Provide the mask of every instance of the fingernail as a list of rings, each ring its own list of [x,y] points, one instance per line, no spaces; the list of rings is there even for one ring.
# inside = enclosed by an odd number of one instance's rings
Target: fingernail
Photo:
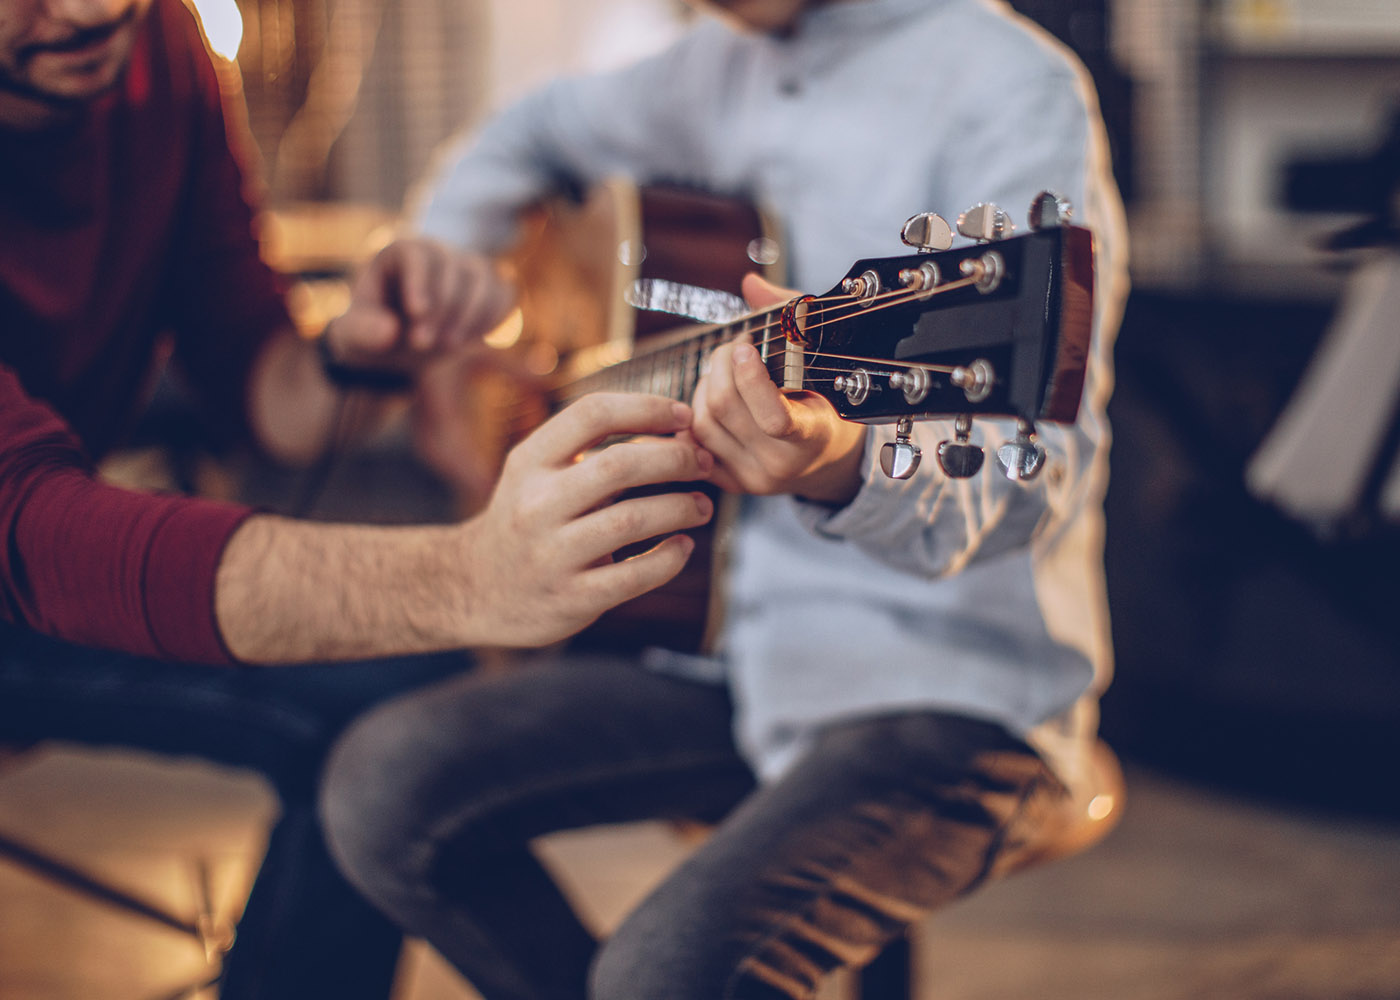
[[[734,361],[738,364],[749,364],[755,362],[759,359],[758,353],[755,347],[747,343],[737,343],[733,352]]]
[[[675,419],[688,426],[692,416],[691,408],[687,404],[680,402],[672,402],[672,411]]]
[[[714,503],[708,496],[702,493],[693,494],[697,509],[702,516],[707,520],[711,517],[714,511]]]
[[[708,475],[712,471],[714,464],[714,456],[706,450],[702,449],[696,449],[696,460],[702,474]]]

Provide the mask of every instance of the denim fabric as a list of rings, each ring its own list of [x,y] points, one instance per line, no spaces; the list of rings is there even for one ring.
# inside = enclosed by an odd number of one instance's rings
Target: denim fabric
[[[1030,748],[992,724],[937,712],[911,712],[849,721],[821,731],[811,749],[777,781],[759,786],[732,743],[732,709],[725,688],[645,671],[624,660],[596,659],[543,661],[515,671],[457,678],[391,702],[360,719],[346,733],[328,763],[321,807],[333,854],[361,891],[410,932],[428,939],[489,1000],[695,1000],[811,996],[820,980],[836,967],[864,964],[919,916],[980,884],[1001,852],[1015,849],[1065,790]],[[705,842],[638,907],[600,949],[529,848],[529,838],[551,831],[654,817],[690,818],[718,824]]]
[[[462,670],[467,663],[460,655],[277,668],[234,668],[165,663],[61,643],[18,628],[0,625],[0,740],[23,743],[50,740],[187,755],[259,772],[273,785],[282,806],[225,967],[219,995],[225,1000],[301,1000],[321,996],[349,1000],[383,1000],[389,993],[401,937],[397,929],[364,901],[342,878],[328,856],[314,806],[315,789],[327,749],[348,720],[376,702]]]

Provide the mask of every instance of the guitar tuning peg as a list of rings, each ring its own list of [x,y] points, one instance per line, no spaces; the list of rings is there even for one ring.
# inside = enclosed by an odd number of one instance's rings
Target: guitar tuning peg
[[[902,480],[910,478],[921,464],[921,449],[910,440],[912,429],[912,419],[900,418],[896,424],[896,440],[882,445],[880,453],[881,468],[887,477]]]
[[[1035,440],[1035,428],[1031,421],[1022,419],[1017,422],[1017,435],[1010,441],[1003,443],[996,451],[997,462],[1006,478],[1014,482],[1028,482],[1035,479],[1041,472],[1046,462],[1046,449]]]
[[[954,429],[955,440],[940,442],[937,451],[937,460],[945,475],[953,479],[965,479],[974,476],[981,468],[985,457],[982,448],[969,443],[971,428],[971,418],[966,414],[960,414],[955,418]]]
[[[1068,200],[1051,191],[1042,191],[1033,200],[1028,213],[1029,228],[1033,231],[1038,231],[1070,225],[1074,207]]]
[[[952,245],[953,230],[946,220],[935,213],[920,213],[908,219],[901,228],[901,240],[907,245],[925,253],[949,249]]]
[[[958,218],[957,231],[964,236],[979,242],[989,242],[1009,237],[1015,230],[1014,224],[1007,213],[997,205],[990,203],[980,203],[962,213]]]

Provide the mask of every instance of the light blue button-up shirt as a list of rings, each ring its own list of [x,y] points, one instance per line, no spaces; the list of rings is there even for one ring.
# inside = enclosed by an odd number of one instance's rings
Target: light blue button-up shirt
[[[907,253],[898,236],[907,217],[931,209],[951,218],[977,202],[997,202],[1024,228],[1026,210],[1039,190],[1052,189],[1075,204],[1075,221],[1095,230],[1097,258],[1096,329],[1083,403],[1075,426],[1040,426],[1048,469],[1028,486],[1010,483],[989,461],[973,480],[950,480],[929,459],[905,482],[885,478],[875,460],[890,428],[868,431],[866,483],[851,503],[837,511],[787,498],[746,498],[732,541],[725,618],[716,657],[702,661],[659,652],[648,658],[657,666],[728,680],[736,701],[738,743],[765,778],[782,773],[817,726],[856,715],[938,707],[996,721],[1030,740],[1072,784],[1112,665],[1102,554],[1112,342],[1126,293],[1125,232],[1098,111],[1087,78],[1058,43],[995,0],[847,0],[814,7],[787,38],[741,33],[705,18],[668,51],[614,74],[558,80],[503,113],[451,151],[418,216],[423,232],[466,247],[496,250],[512,240],[516,213],[567,175],[587,185],[619,173],[644,183],[672,182],[746,196],[773,212],[783,228],[790,285],[819,294],[833,287],[857,258]],[[1007,421],[978,420],[972,439],[991,450],[1015,430]],[[943,421],[916,427],[915,440],[929,457],[953,431]]]

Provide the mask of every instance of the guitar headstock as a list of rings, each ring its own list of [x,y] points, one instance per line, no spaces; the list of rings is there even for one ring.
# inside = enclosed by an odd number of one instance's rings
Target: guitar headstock
[[[872,424],[896,423],[897,439],[884,456],[886,472],[900,479],[912,474],[919,457],[908,436],[914,419],[954,418],[956,440],[943,443],[939,458],[949,476],[975,475],[982,453],[967,442],[973,417],[1017,418],[1022,432],[997,452],[1004,473],[1014,479],[1029,479],[1039,472],[1045,453],[1034,440],[1035,421],[1071,422],[1076,419],[1083,386],[1092,325],[1093,273],[1092,233],[1068,223],[1069,209],[1062,199],[1046,192],[1031,205],[1029,232],[1017,236],[1008,215],[994,205],[980,205],[959,216],[957,230],[977,243],[952,248],[952,227],[935,215],[917,215],[904,226],[903,238],[920,252],[898,257],[859,260],[837,286],[821,296],[803,296],[782,308],[781,327],[787,342],[801,347],[801,387],[824,395],[845,419]],[[793,353],[774,345],[769,367],[777,382],[795,388]]]

